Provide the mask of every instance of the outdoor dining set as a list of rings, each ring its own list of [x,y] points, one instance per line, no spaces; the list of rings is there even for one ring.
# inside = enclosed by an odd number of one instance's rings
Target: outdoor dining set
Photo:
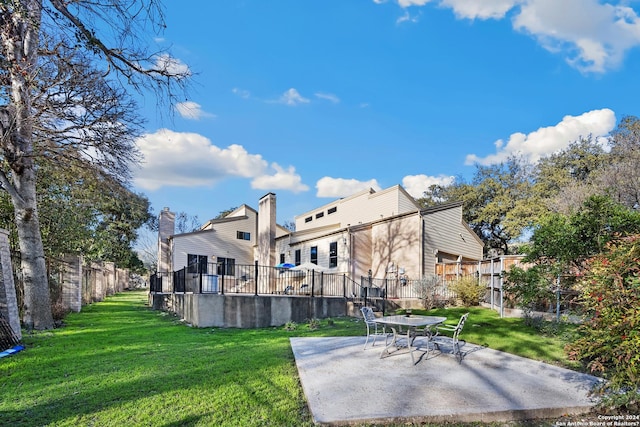
[[[451,348],[451,352],[461,361],[462,355],[459,344],[465,340],[460,340],[459,336],[470,313],[463,314],[456,325],[445,325],[446,317],[436,316],[413,315],[409,309],[403,314],[390,315],[379,317],[375,315],[371,307],[366,306],[361,308],[362,315],[367,328],[367,336],[364,346],[364,350],[372,337],[372,346],[374,346],[377,338],[385,338],[385,346],[381,353],[380,358],[389,356],[401,349],[407,348],[413,364],[417,364],[414,353],[417,349],[425,349],[424,353],[427,359],[431,350],[440,350],[441,346],[447,346]],[[392,332],[387,332],[388,327]]]

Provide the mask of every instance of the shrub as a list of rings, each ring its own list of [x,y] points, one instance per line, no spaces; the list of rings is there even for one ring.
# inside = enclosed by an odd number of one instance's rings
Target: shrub
[[[477,278],[474,276],[466,276],[457,279],[450,284],[449,288],[456,293],[458,297],[462,302],[464,306],[474,306],[479,305],[480,300],[485,292],[485,287],[479,283]]]
[[[310,319],[308,324],[308,328],[311,330],[317,330],[320,326],[320,321],[317,319]]]
[[[586,274],[581,282],[583,307],[590,318],[578,329],[579,337],[567,347],[569,358],[583,362],[592,372],[599,373],[609,380],[607,386],[610,391],[624,391],[637,394],[640,379],[640,235],[634,235],[609,244],[604,252],[590,260]]]
[[[536,265],[526,270],[514,265],[505,275],[504,290],[515,298],[516,304],[523,310],[525,319],[528,321],[537,304],[542,300],[548,299],[553,297],[550,286],[554,272],[542,265]]]
[[[422,278],[414,283],[414,288],[418,295],[425,309],[430,309],[435,306],[436,298],[436,289],[440,284],[440,278],[435,275],[431,275]]]
[[[297,329],[297,323],[293,321],[289,321],[284,325],[284,329],[287,331],[293,331]]]

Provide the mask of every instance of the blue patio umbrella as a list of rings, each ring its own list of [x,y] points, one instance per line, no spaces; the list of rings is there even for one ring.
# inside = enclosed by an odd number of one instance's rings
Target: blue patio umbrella
[[[280,263],[275,266],[277,268],[282,268],[287,269],[295,267],[295,265],[290,263]]]

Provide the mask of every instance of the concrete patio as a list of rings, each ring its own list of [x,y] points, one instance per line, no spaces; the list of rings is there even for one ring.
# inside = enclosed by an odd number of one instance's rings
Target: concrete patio
[[[302,385],[314,422],[325,425],[343,425],[363,423],[416,422],[483,422],[554,418],[564,415],[586,413],[595,403],[589,396],[589,391],[600,380],[595,377],[467,343],[461,348],[465,355],[461,363],[444,348],[425,354],[421,351],[415,354],[417,362],[414,366],[406,349],[381,359],[380,354],[385,345],[379,342],[363,351],[365,337],[334,337],[330,338],[290,338]]]

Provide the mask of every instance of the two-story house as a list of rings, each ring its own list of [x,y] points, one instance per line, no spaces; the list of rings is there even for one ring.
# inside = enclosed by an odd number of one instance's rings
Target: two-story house
[[[273,266],[283,263],[299,264],[312,263],[329,272],[346,274],[355,279],[363,276],[417,279],[435,273],[435,263],[446,261],[473,261],[482,259],[483,243],[462,220],[462,203],[449,203],[423,210],[401,186],[397,185],[380,191],[371,189],[337,200],[295,217],[295,231],[290,231],[276,224],[276,195],[270,192],[260,199],[258,212],[244,204],[223,218],[208,221],[200,230],[191,233],[173,234],[173,214],[166,207],[160,214],[158,273],[167,273],[186,268],[193,273],[223,274],[237,264],[258,264],[262,266]],[[207,271],[207,265],[215,265],[216,271]]]

